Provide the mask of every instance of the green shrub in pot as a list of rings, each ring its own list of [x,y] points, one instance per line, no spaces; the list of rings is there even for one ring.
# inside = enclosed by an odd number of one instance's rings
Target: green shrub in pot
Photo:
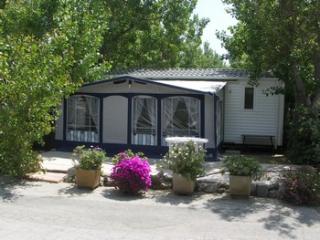
[[[102,149],[95,147],[85,148],[85,146],[78,146],[73,150],[74,156],[78,157],[79,162],[76,166],[76,183],[78,187],[86,187],[94,189],[100,184],[101,169],[103,161],[106,159],[106,153]]]
[[[184,144],[174,144],[171,146],[169,151],[162,160],[159,165],[161,169],[170,169],[173,173],[173,188],[174,192],[181,194],[191,194],[194,189],[195,181],[198,176],[203,174],[204,170],[203,164],[205,160],[205,151],[202,146],[197,145],[191,141]]]
[[[230,195],[238,195],[249,196],[251,192],[251,185],[252,179],[259,177],[261,172],[261,167],[260,163],[256,160],[252,158],[239,155],[233,156],[227,156],[223,163],[224,169],[228,171],[230,175]]]

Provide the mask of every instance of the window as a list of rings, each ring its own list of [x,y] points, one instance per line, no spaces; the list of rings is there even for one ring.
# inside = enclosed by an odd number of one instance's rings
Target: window
[[[252,87],[246,87],[245,90],[245,97],[244,108],[247,109],[253,109],[254,101],[254,88]]]
[[[67,101],[67,117],[66,136],[67,140],[71,141],[86,142],[99,142],[99,109],[100,103],[98,98],[90,96],[79,95],[75,95],[70,97]]]
[[[181,136],[200,137],[200,100],[192,97],[170,97],[162,100],[162,131],[163,139],[168,136]],[[165,144],[164,140],[162,144]]]
[[[157,145],[157,99],[153,97],[147,96],[137,96],[133,98],[133,125],[132,129],[133,133],[132,142],[133,144],[144,145]]]

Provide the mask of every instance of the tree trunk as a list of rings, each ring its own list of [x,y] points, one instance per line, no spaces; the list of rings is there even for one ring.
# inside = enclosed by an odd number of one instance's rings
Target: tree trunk
[[[313,111],[319,111],[320,103],[320,51],[316,56],[314,60],[314,66],[315,70],[314,77],[316,82],[316,86],[315,93],[312,99],[312,105]]]
[[[308,97],[303,79],[302,79],[300,74],[299,67],[295,60],[294,60],[291,67],[292,71],[292,76],[294,80],[295,84],[295,89],[294,87],[295,93],[295,101],[296,105],[302,105],[307,107],[311,106],[311,102],[309,97]]]

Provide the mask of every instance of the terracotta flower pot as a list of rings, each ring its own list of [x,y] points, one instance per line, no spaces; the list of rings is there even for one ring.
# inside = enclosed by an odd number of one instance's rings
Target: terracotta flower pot
[[[75,177],[76,185],[79,187],[89,188],[93,189],[100,185],[100,182],[101,170],[86,170],[79,168],[77,168]]]
[[[187,195],[189,195],[193,193],[195,185],[195,182],[186,178],[179,174],[174,173],[173,176],[172,182],[173,184],[173,191],[178,194]]]
[[[251,190],[251,177],[249,176],[238,176],[230,175],[230,183],[229,190],[231,195],[246,196],[250,196]]]

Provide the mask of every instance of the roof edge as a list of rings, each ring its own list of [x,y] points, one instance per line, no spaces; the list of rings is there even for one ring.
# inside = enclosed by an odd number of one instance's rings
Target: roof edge
[[[84,87],[96,85],[111,82],[118,80],[129,80],[138,82],[149,83],[151,84],[163,86],[176,89],[192,92],[204,95],[213,95],[213,93],[209,92],[200,91],[182,87],[177,86],[173,86],[169,84],[162,83],[156,82],[152,80],[148,79],[134,77],[127,75],[122,76],[113,78],[110,78],[102,80],[84,84],[81,86]]]

